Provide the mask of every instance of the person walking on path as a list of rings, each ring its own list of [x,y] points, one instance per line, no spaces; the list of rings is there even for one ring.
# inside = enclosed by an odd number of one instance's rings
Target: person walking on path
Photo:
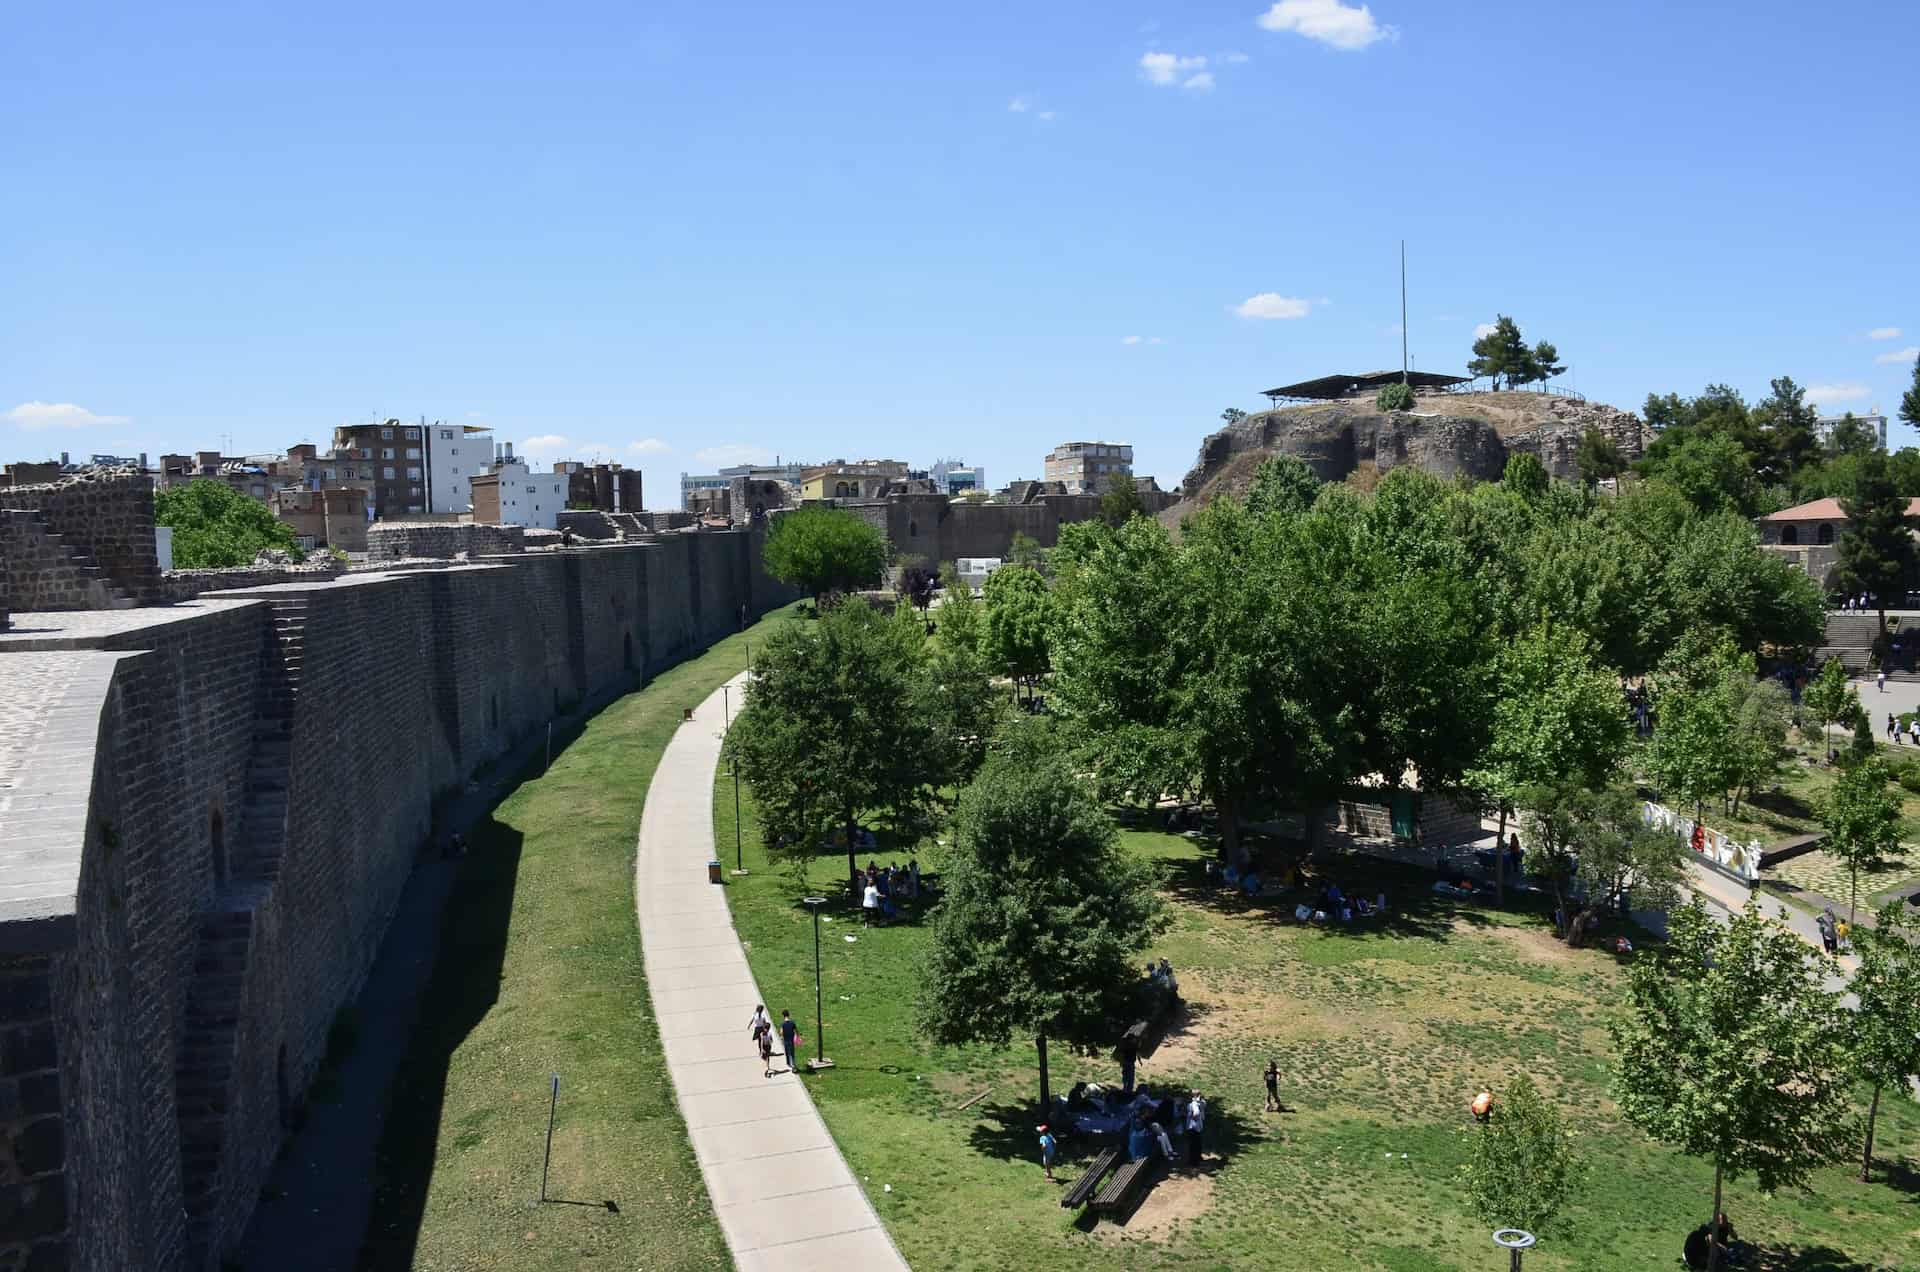
[[[763,1063],[763,1077],[770,1078],[772,1074],[771,1065],[773,1032],[770,1023],[762,1025],[757,1036],[757,1042],[759,1053]]]
[[[1824,950],[1829,955],[1835,955],[1837,944],[1837,927],[1833,910],[1829,906],[1815,920]]]
[[[1887,719],[1887,732],[1889,739],[1895,741],[1898,746],[1901,742],[1900,732],[1896,714],[1889,712]]]
[[[749,1024],[750,1041],[757,1048],[760,1037],[763,1032],[771,1027],[771,1021],[766,1009],[763,1005],[757,1005]]]
[[[1039,1141],[1045,1178],[1050,1182],[1054,1182],[1053,1165],[1057,1149],[1057,1142],[1050,1132],[1048,1125],[1042,1124],[1039,1128]]]
[[[1185,1112],[1186,1150],[1189,1166],[1197,1169],[1201,1162],[1203,1133],[1205,1117],[1205,1103],[1198,1090],[1190,1092],[1190,1099]]]
[[[798,1037],[797,1024],[791,1019],[790,1011],[783,1010],[780,1031],[788,1072],[796,1072],[796,1054]]]
[[[1277,1090],[1278,1077],[1277,1060],[1270,1058],[1269,1063],[1263,1073],[1266,1092],[1266,1111],[1280,1111],[1281,1105]]]
[[[1887,673],[1883,665],[1878,671],[1877,676],[1877,683],[1878,691],[1883,694],[1886,692]]]

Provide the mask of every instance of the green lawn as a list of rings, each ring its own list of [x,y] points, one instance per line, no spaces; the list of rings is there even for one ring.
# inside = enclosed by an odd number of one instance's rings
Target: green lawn
[[[426,1004],[396,1082],[380,1149],[380,1188],[361,1266],[382,1269],[641,1269],[725,1267],[726,1249],[677,1109],[651,1016],[638,939],[632,884],[638,824],[651,775],[682,714],[743,667],[745,645],[788,614],[783,610],[744,635],[731,637],[599,712],[541,776],[527,775],[474,832],[447,908]],[[582,1204],[538,1204],[550,1072],[563,1076],[548,1196]]]
[[[1526,1261],[1529,1270],[1674,1267],[1682,1239],[1710,1207],[1712,1168],[1654,1144],[1621,1122],[1606,1095],[1609,1017],[1624,996],[1624,971],[1609,953],[1567,950],[1549,937],[1541,914],[1492,914],[1432,896],[1418,877],[1377,869],[1398,913],[1384,930],[1325,934],[1296,927],[1277,909],[1209,891],[1199,880],[1200,849],[1164,833],[1128,833],[1127,847],[1165,863],[1176,924],[1153,952],[1174,962],[1192,1014],[1140,1069],[1141,1080],[1199,1084],[1214,1101],[1208,1170],[1165,1180],[1126,1225],[1079,1226],[1062,1210],[1036,1164],[1033,1048],[931,1049],[911,1033],[915,957],[928,932],[913,922],[866,932],[845,909],[821,926],[828,1050],[838,1067],[808,1080],[825,1119],[908,1259],[916,1269],[1348,1267],[1407,1272],[1504,1267],[1484,1225],[1467,1214],[1456,1178],[1473,1134],[1464,1107],[1475,1090],[1529,1072],[1569,1118],[1594,1171],[1583,1195]],[[1770,1246],[1766,1268],[1920,1268],[1920,1105],[1884,1102],[1877,1150],[1896,1181],[1860,1185],[1843,1167],[1823,1171],[1812,1194],[1766,1198],[1734,1185],[1727,1206],[1743,1236]],[[845,858],[819,858],[805,884],[767,863],[756,847],[747,801],[747,879],[730,879],[728,896],[770,1009],[791,1008],[813,1047],[813,934],[798,897],[810,886],[831,892]],[[1118,1078],[1110,1060],[1069,1057],[1053,1048],[1055,1090],[1081,1077]],[[1259,1072],[1269,1055],[1278,1059],[1290,1114],[1264,1114]],[[715,802],[719,843],[733,841],[732,786],[723,773]],[[1342,880],[1371,889],[1376,867],[1358,860]]]

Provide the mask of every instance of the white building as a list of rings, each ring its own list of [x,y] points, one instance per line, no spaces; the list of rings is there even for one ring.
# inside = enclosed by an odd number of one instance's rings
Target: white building
[[[427,430],[426,447],[429,511],[435,513],[466,513],[472,505],[471,478],[494,460],[494,443],[488,428],[450,424],[441,420]]]
[[[1879,450],[1884,452],[1887,448],[1888,430],[1888,418],[1875,407],[1870,413],[1853,413],[1853,418],[1876,436]],[[1837,415],[1823,415],[1817,418],[1816,431],[1822,443],[1828,442],[1834,429],[1845,417],[1845,413]]]
[[[1003,565],[1003,560],[999,558],[958,558],[955,562],[956,571],[961,581],[969,586],[975,592],[982,591],[989,576]]]
[[[943,459],[933,464],[927,472],[941,494],[956,495],[971,491],[985,491],[989,490],[982,466],[970,466],[958,459]]]
[[[557,515],[566,509],[569,479],[566,472],[534,473],[523,460],[504,457],[498,464],[485,467],[482,471],[494,473],[498,479],[500,524],[545,529],[557,529]]]

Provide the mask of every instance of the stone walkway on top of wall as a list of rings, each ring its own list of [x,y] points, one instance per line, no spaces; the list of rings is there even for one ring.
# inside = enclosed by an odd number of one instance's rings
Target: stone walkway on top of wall
[[[637,911],[651,1000],[678,1103],[729,1249],[742,1272],[808,1269],[856,1272],[907,1267],[824,1125],[799,1075],[777,1070],[772,1080],[764,1076],[746,1026],[761,998],[732,922],[723,887],[708,882],[707,863],[713,856],[712,791],[721,745],[725,698],[716,690],[675,733],[653,777],[643,812],[636,867]],[[730,682],[737,695],[745,675]]]

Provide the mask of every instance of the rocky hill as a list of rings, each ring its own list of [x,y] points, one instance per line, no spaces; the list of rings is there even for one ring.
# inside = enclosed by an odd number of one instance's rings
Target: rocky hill
[[[1524,391],[1506,391],[1422,396],[1414,412],[1379,412],[1369,399],[1307,404],[1256,413],[1206,437],[1182,487],[1185,499],[1168,512],[1173,518],[1224,493],[1243,494],[1262,460],[1273,454],[1292,454],[1303,461],[1325,480],[1337,482],[1369,467],[1381,473],[1409,462],[1444,478],[1462,474],[1484,480],[1499,479],[1510,455],[1531,452],[1556,477],[1577,478],[1577,452],[1582,435],[1591,427],[1610,437],[1630,461],[1643,453],[1648,434],[1640,417],[1607,405]]]

